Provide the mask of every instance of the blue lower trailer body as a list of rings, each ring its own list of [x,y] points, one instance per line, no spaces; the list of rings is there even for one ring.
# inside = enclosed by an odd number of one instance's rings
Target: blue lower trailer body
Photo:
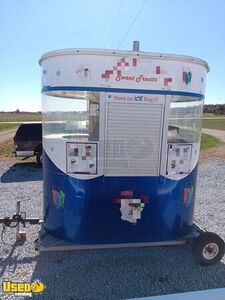
[[[167,241],[179,239],[190,232],[193,227],[193,217],[196,186],[197,167],[187,176],[183,179],[176,181],[160,176],[148,176],[110,177],[102,176],[92,179],[83,180],[74,178],[66,174],[57,168],[44,152],[44,229],[55,237],[70,242],[81,245],[99,244],[138,243]],[[121,198],[124,202],[129,201],[132,199],[141,199],[139,204],[141,211],[138,219],[133,223],[123,219],[121,211]]]

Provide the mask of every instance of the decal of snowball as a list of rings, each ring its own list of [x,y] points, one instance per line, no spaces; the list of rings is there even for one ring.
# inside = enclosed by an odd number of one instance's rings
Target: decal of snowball
[[[136,224],[138,219],[141,219],[141,213],[145,205],[145,204],[141,202],[141,199],[121,199],[121,205],[120,209],[121,213],[121,219],[124,221],[130,222],[131,223]]]

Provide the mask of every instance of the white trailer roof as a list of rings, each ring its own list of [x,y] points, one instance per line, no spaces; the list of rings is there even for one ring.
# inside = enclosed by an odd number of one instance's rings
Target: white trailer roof
[[[129,51],[119,50],[115,50],[88,48],[70,48],[68,49],[63,49],[51,51],[47,52],[40,57],[39,64],[41,65],[43,60],[47,58],[64,55],[77,55],[82,54],[89,55],[110,56],[137,56],[143,58],[149,59],[172,60],[177,61],[190,62],[205,66],[208,72],[210,69],[207,63],[207,62],[201,59],[190,56],[174,54],[161,53],[147,52],[140,51],[140,52]]]

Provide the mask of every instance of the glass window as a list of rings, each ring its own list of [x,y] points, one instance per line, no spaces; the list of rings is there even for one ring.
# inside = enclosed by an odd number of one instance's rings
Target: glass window
[[[199,98],[179,96],[173,96],[170,107],[170,113],[168,133],[168,142],[173,143],[193,143],[200,142],[201,134],[201,129],[203,110],[203,100]]]
[[[60,134],[64,137],[73,138],[80,140],[94,141],[99,140],[99,100],[100,96],[98,92],[74,91],[51,91],[43,94],[43,132],[44,136],[54,134]]]

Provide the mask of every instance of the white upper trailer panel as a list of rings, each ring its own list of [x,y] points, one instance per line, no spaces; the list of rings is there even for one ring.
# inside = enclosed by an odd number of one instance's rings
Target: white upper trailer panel
[[[114,89],[121,92],[126,89],[133,90],[141,90],[145,93],[158,92],[163,93],[163,91],[172,93],[181,92],[204,95],[205,87],[205,79],[206,73],[209,69],[208,64],[203,60],[187,56],[167,54],[138,52],[130,51],[119,51],[95,49],[66,49],[49,52],[43,55],[39,62],[42,67],[42,83],[43,91],[52,90],[61,88],[64,89],[75,88],[83,90],[92,90],[106,91]]]

